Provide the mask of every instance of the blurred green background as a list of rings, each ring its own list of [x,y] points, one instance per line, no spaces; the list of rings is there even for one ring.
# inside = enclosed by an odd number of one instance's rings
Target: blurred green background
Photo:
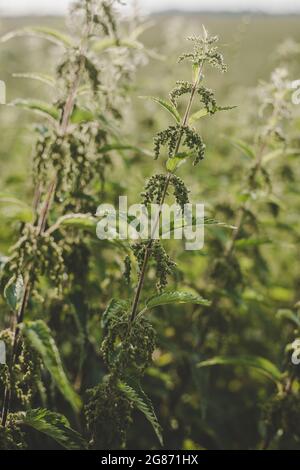
[[[263,222],[263,232],[273,240],[261,248],[264,276],[255,271],[254,253],[240,250],[238,255],[247,280],[247,285],[233,310],[227,311],[224,317],[214,316],[211,333],[202,348],[201,339],[201,310],[175,308],[171,311],[162,308],[154,321],[159,333],[159,352],[145,379],[147,392],[153,400],[165,433],[166,448],[231,448],[236,449],[257,447],[261,441],[262,429],[261,418],[262,410],[274,392],[274,387],[254,372],[236,368],[214,369],[200,373],[194,366],[197,361],[218,354],[255,354],[267,357],[281,367],[284,363],[284,349],[289,340],[293,339],[293,329],[277,320],[276,314],[279,309],[292,307],[299,299],[300,274],[299,263],[299,162],[295,158],[271,164],[271,172],[275,175],[273,192],[281,210],[276,220],[264,206],[256,207]],[[211,34],[218,34],[229,70],[227,74],[207,73],[206,82],[214,89],[220,106],[237,105],[236,109],[200,122],[200,129],[207,146],[207,156],[203,164],[194,169],[187,165],[179,172],[192,192],[192,200],[206,202],[207,214],[233,225],[236,221],[235,212],[241,191],[241,183],[249,165],[247,158],[230,142],[229,138],[246,139],[252,146],[259,125],[258,110],[252,91],[263,80],[268,80],[271,72],[282,60],[279,47],[288,40],[300,43],[299,16],[274,16],[247,14],[181,14],[153,15],[150,19],[152,24],[142,36],[141,41],[155,53],[138,69],[137,76],[128,93],[130,100],[122,131],[125,140],[151,150],[153,134],[170,124],[168,117],[153,103],[139,99],[139,95],[167,96],[177,80],[188,78],[185,66],[176,64],[177,57],[189,47],[185,39],[188,35],[200,33],[203,23]],[[0,106],[0,180],[2,196],[18,198],[29,203],[32,199],[31,168],[31,150],[35,137],[31,130],[37,117],[14,107]],[[60,51],[42,40],[17,38],[0,46],[0,79],[7,83],[7,101],[31,97],[45,100],[53,98],[47,86],[36,82],[12,77],[13,73],[34,72],[53,73]],[[231,234],[230,230],[213,227],[206,229],[207,244],[201,253],[184,252],[176,243],[170,242],[170,251],[178,261],[180,285],[203,293],[209,290],[205,276],[216,241],[223,247]],[[106,202],[118,192],[129,194],[130,202],[138,202],[145,178],[163,166],[138,153],[121,158],[116,155],[110,175]],[[95,283],[100,285],[100,299],[93,298],[92,303],[101,313],[110,297],[123,288],[116,272],[121,260],[108,250],[105,264],[98,268]],[[18,235],[18,206],[14,212],[3,202],[0,208],[0,253],[5,256]],[[64,30],[64,19],[52,17],[1,18],[0,34],[28,25],[46,25]],[[129,448],[150,448],[156,446],[155,438],[145,419],[137,414],[135,424],[130,432]],[[293,142],[299,145],[300,122],[299,111],[295,109],[295,117],[287,127]],[[73,357],[66,339],[57,334],[70,375]],[[299,52],[295,61],[289,64],[292,80],[300,78]],[[300,447],[293,435],[277,445],[282,448]],[[279,178],[287,165],[293,176],[289,181]],[[217,209],[224,202],[232,209],[226,212]],[[92,326],[97,324],[97,318],[92,320]],[[96,333],[93,344],[99,340]]]

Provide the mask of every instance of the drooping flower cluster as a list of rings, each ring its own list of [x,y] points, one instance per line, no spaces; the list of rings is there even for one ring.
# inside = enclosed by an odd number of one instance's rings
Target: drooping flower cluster
[[[12,272],[15,278],[27,272],[31,272],[32,282],[33,286],[36,280],[45,275],[56,285],[56,288],[60,293],[67,277],[65,270],[63,255],[63,246],[50,235],[46,232],[40,233],[40,229],[28,223],[25,226],[21,237],[15,246],[8,267],[10,272]]]
[[[162,291],[166,287],[167,283],[167,279],[168,275],[172,274],[176,267],[176,263],[172,260],[166,252],[161,243],[160,240],[154,240],[149,249],[149,241],[144,241],[136,243],[131,246],[133,253],[137,261],[138,266],[140,271],[142,269],[145,257],[146,249],[149,253],[149,259],[153,261],[155,266],[155,270],[157,282],[156,285],[158,291]]]
[[[97,386],[87,391],[87,404],[85,407],[85,416],[89,437],[89,447],[94,450],[107,449],[119,449],[123,448],[126,442],[127,431],[132,421],[132,405],[119,388],[117,378],[111,375],[106,375]]]
[[[120,448],[125,443],[127,429],[130,424],[133,405],[132,400],[123,391],[121,385],[133,380],[138,383],[147,368],[151,363],[156,340],[156,332],[146,317],[135,318],[130,327],[128,305],[124,302],[113,299],[108,306],[102,317],[104,337],[101,347],[101,354],[108,368],[108,373],[99,385],[88,391],[89,401],[85,408],[85,412],[90,436],[90,445],[91,449]]]
[[[153,203],[160,204],[163,195],[166,182],[167,178],[165,174],[158,174],[151,176],[147,182],[144,190],[141,194],[142,198],[142,204],[147,205]]]
[[[174,191],[174,195],[176,202],[181,208],[183,210],[184,210],[184,206],[189,203],[189,191],[186,186],[184,182],[181,178],[174,174],[170,177],[170,183],[173,187]]]
[[[10,414],[8,421],[5,427],[0,424],[0,450],[26,450],[28,446],[25,439],[25,432],[21,430],[20,423],[18,417],[15,417],[14,414]]]
[[[40,380],[42,363],[40,358],[36,352],[31,348],[26,339],[22,338],[19,344],[19,359],[18,363],[13,365],[9,374],[8,369],[8,365],[2,365],[0,368],[0,383],[2,391],[6,387],[11,387],[14,402],[14,406],[29,406],[33,397],[37,390]],[[7,353],[7,357],[11,357],[14,339],[13,333],[9,329],[0,331],[0,340],[5,343]]]
[[[128,327],[128,310],[124,310],[116,315],[115,311],[109,316],[106,326],[106,334],[101,346],[101,353],[109,370],[120,378],[133,377],[139,377],[144,374],[145,368],[152,362],[152,355],[155,345],[155,331],[150,323],[145,317],[141,317],[134,321],[130,330]]]
[[[125,257],[124,264],[124,277],[127,284],[129,285],[131,280],[131,269],[132,269],[131,265],[131,261],[129,256],[128,255]]]
[[[199,86],[195,88],[195,92],[199,95],[200,99],[204,106],[208,114],[212,115],[219,111],[223,111],[233,109],[233,107],[222,107],[218,106],[215,97],[214,92],[210,89],[203,86]],[[186,94],[190,94],[193,91],[194,85],[193,83],[185,81],[177,81],[176,86],[170,93],[170,100],[173,105],[177,108],[179,96],[180,97]]]
[[[155,136],[154,141],[154,152],[156,160],[160,156],[162,146],[168,146],[168,154],[170,158],[176,156],[176,151],[179,143],[182,141],[182,145],[189,150],[188,156],[194,157],[194,165],[204,158],[205,149],[205,145],[200,135],[192,128],[188,126],[177,125],[175,126],[170,126],[165,130],[160,132]]]
[[[173,186],[173,190],[176,203],[180,206],[183,211],[184,205],[189,203],[189,198],[188,196],[189,192],[181,178],[174,174],[168,176],[164,174],[158,174],[152,176],[147,182],[143,193],[141,194],[143,199],[142,201],[145,206],[152,203],[160,204],[162,200],[164,193],[166,184]]]
[[[165,250],[159,240],[155,240],[152,249],[152,255],[154,260],[156,264],[156,275],[157,281],[156,286],[159,292],[163,291],[166,286],[168,282],[167,277],[175,270],[176,264],[170,257]]]
[[[175,107],[177,107],[178,101],[178,100],[182,95],[186,94],[191,93],[192,89],[193,89],[193,85],[191,82],[185,81],[177,81],[176,83],[176,87],[173,88],[169,95],[170,96],[170,100]]]
[[[99,35],[111,36],[118,40],[118,26],[116,18],[115,3],[121,3],[120,0],[111,1],[107,0],[100,1],[96,0],[86,0],[82,1],[72,2],[70,19],[73,29],[83,27],[87,24],[93,24],[94,32]]]
[[[63,134],[54,129],[50,129],[44,126],[39,126],[37,129],[39,136],[36,144],[33,162],[33,173],[35,184],[38,184],[42,191],[47,190],[47,183],[49,179],[49,172],[55,170],[57,181],[55,198],[61,202],[65,200],[68,194],[68,210],[87,211],[95,210],[96,201],[91,201],[88,205],[89,192],[92,182],[96,179],[104,182],[105,178],[105,171],[111,161],[104,149],[107,142],[107,132],[98,122],[83,122],[73,127],[72,132]],[[73,112],[76,113],[76,106]],[[74,199],[78,199],[75,204]]]

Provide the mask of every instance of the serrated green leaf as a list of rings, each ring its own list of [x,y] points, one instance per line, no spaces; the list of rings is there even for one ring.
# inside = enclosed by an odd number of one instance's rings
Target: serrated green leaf
[[[157,418],[151,401],[144,392],[139,384],[132,382],[129,383],[119,382],[119,387],[126,396],[133,404],[137,409],[143,413],[146,418],[150,423],[159,441],[161,446],[163,446],[162,430]]]
[[[32,208],[22,201],[8,194],[0,193],[0,215],[4,218],[15,220],[23,222],[32,222],[34,217]]]
[[[276,383],[282,379],[282,374],[275,364],[267,359],[261,357],[253,356],[228,357],[218,356],[220,357],[215,357],[209,360],[203,361],[196,366],[200,368],[221,365],[227,365],[249,367],[255,369],[265,376],[272,380],[276,382]]]
[[[89,232],[94,235],[98,234],[97,233],[97,224],[99,220],[91,215],[87,214],[70,214],[60,217],[47,231],[48,234],[52,234],[61,227],[68,227],[78,229],[85,230]],[[102,240],[113,244],[117,247],[123,251],[127,253],[129,252],[128,242],[125,240],[120,240],[116,238],[110,238],[112,239]]]
[[[177,291],[171,291],[169,292],[165,292],[161,294],[154,296],[150,298],[146,301],[146,308],[151,309],[158,306],[170,304],[186,304],[188,303],[200,305],[209,306],[211,302],[205,299],[200,296],[187,292]]]
[[[4,43],[16,37],[29,36],[33,36],[42,38],[48,40],[53,43],[65,47],[72,47],[73,41],[71,37],[61,32],[51,28],[40,26],[36,26],[32,27],[28,27],[12,31],[8,33],[1,37],[0,42]]]
[[[181,152],[177,154],[176,155],[176,156],[168,158],[167,162],[166,163],[166,167],[167,171],[172,172],[173,172],[181,166],[186,160],[186,158],[193,156],[193,152]]]
[[[51,76],[46,74],[38,73],[14,73],[13,76],[15,78],[31,79],[34,80],[39,81],[48,85],[54,88],[56,86],[56,82],[54,78]]]
[[[13,278],[11,278],[9,282],[7,284],[4,290],[4,297],[6,300],[8,304],[13,311],[17,311],[19,307],[23,297],[24,291],[24,283],[22,275],[19,275],[17,279]]]
[[[75,411],[79,411],[81,404],[81,399],[74,390],[67,377],[63,367],[59,352],[53,337],[49,328],[43,320],[37,320],[33,321],[24,322],[22,326],[23,333],[28,339],[31,345],[40,355],[45,366],[51,375],[52,378],[67,401],[71,404]]]
[[[148,150],[138,147],[132,145],[122,144],[117,143],[115,144],[108,144],[102,147],[99,151],[101,153],[106,153],[115,150],[121,150],[119,151],[127,150],[131,150],[135,152],[144,154],[153,158],[154,154]]]
[[[167,162],[166,163],[166,167],[167,171],[172,173],[177,169],[180,162],[182,162],[183,161],[177,158],[168,158]]]
[[[282,156],[299,155],[300,153],[299,149],[287,149],[283,148],[281,149],[277,149],[270,152],[264,155],[262,159],[262,163],[265,164],[266,164],[273,160]]]
[[[250,145],[249,145],[244,141],[240,139],[232,138],[227,138],[226,136],[226,140],[227,140],[234,145],[233,146],[239,150],[245,155],[252,159],[255,159],[256,155],[254,150],[252,149]]]
[[[71,123],[76,124],[83,122],[91,122],[95,120],[95,116],[94,115],[91,111],[86,108],[80,108],[76,106],[73,111],[70,119]]]
[[[32,111],[39,114],[55,120],[55,121],[59,120],[60,115],[60,111],[58,109],[51,105],[45,102],[38,100],[32,100],[34,99],[28,100],[19,99],[10,103],[9,105],[22,108],[28,110]]]
[[[189,123],[192,124],[200,119],[205,116],[208,115],[208,111],[204,108],[196,112],[191,115],[189,119]]]
[[[170,237],[177,230],[185,228],[191,228],[195,229],[203,226],[214,226],[227,229],[234,230],[236,229],[236,226],[231,225],[224,223],[212,218],[204,217],[204,221],[202,225],[197,221],[195,217],[193,217],[191,223],[182,218],[178,217],[178,219],[172,220],[170,224],[169,221],[161,226],[160,235],[166,237]]]
[[[62,219],[61,224],[62,226],[77,227],[83,229],[93,230],[94,232],[96,225],[97,221],[98,220],[91,216],[82,217],[70,216],[70,217]]]
[[[90,231],[94,233],[97,225],[98,219],[88,214],[84,214],[78,213],[76,214],[68,214],[59,218],[48,230],[47,232],[51,234],[55,231],[61,226],[78,228]]]
[[[140,96],[139,98],[153,101],[159,104],[171,114],[177,123],[180,123],[181,119],[179,112],[177,110],[171,103],[164,100],[160,98],[151,96]]]
[[[3,204],[11,204],[18,205],[24,207],[28,207],[28,206],[25,202],[20,200],[20,199],[15,198],[15,197],[5,193],[0,193],[0,203]]]
[[[18,413],[17,416],[23,425],[31,427],[40,432],[45,434],[53,439],[63,447],[69,450],[78,450],[87,448],[87,444],[79,433],[72,429],[66,417],[60,414],[44,409],[39,408],[37,409],[33,409],[23,412]]]
[[[181,156],[180,154],[175,157],[169,158],[168,159],[166,163],[166,169],[171,173],[172,173],[178,169],[185,161],[186,159],[189,155],[187,153]]]
[[[99,41],[94,42],[92,46],[92,49],[97,53],[103,52],[104,51],[110,48],[121,47],[125,47],[131,49],[143,50],[144,48],[143,44],[135,40],[129,39],[122,39],[118,41],[115,40],[117,39],[111,38],[106,38]]]
[[[110,321],[114,316],[119,314],[127,310],[129,306],[128,302],[123,300],[117,299],[111,299],[108,305],[101,318],[101,324],[102,328],[106,328],[108,325]]]

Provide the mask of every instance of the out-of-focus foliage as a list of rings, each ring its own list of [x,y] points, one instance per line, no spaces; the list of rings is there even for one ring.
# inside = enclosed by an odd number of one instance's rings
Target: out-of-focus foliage
[[[100,142],[104,153],[110,152],[104,179],[102,166],[91,175],[83,172],[82,195],[90,184],[85,198],[57,199],[52,221],[58,224],[43,245],[47,248],[65,245],[63,251],[55,251],[57,258],[51,282],[42,275],[29,303],[22,329],[25,340],[20,351],[20,365],[13,370],[15,399],[6,430],[0,427],[0,448],[26,447],[36,449],[79,448],[87,445],[75,431],[86,434],[83,413],[77,412],[81,400],[88,404],[86,411],[95,441],[99,415],[105,420],[114,399],[122,398],[107,431],[107,438],[116,448],[124,443],[127,432],[127,448],[156,449],[162,437],[166,449],[300,449],[299,365],[293,365],[291,359],[300,330],[299,211],[300,106],[292,103],[289,82],[300,78],[299,18],[238,15],[156,15],[151,26],[138,38],[136,24],[124,24],[126,47],[140,54],[125,72],[131,79],[123,81],[117,104],[108,93],[100,106],[109,106],[113,119],[106,123],[110,142]],[[113,343],[101,345],[114,314],[125,315],[127,305],[110,299],[132,299],[135,278],[128,284],[123,259],[128,253],[125,245],[97,240],[94,218],[97,206],[102,202],[115,203],[119,195],[127,194],[131,203],[138,203],[145,179],[153,174],[152,135],[173,124],[177,114],[184,110],[184,95],[177,107],[164,111],[166,97],[185,68],[176,64],[177,57],[186,49],[185,37],[199,33],[203,22],[211,33],[219,34],[229,70],[226,76],[205,72],[220,106],[237,105],[231,112],[207,116],[202,112],[193,118],[206,144],[206,157],[200,166],[183,165],[177,172],[190,189],[194,201],[205,202],[206,216],[225,224],[208,223],[205,228],[205,245],[202,251],[187,252],[178,240],[167,242],[168,252],[178,265],[169,282],[179,301],[170,303],[164,294],[153,297],[153,287],[157,282],[154,268],[148,271],[142,303],[148,308],[146,324],[139,327],[149,329],[147,350],[153,359],[144,358],[145,372],[142,391],[138,384],[112,380],[107,375],[107,365],[114,367]],[[45,102],[53,102],[58,96],[51,79],[62,52],[57,43],[68,39],[64,24],[60,18],[0,19],[1,34],[32,25],[41,28],[56,28],[65,35],[50,42],[32,37],[0,43],[1,77],[7,84],[8,101],[19,99],[17,107],[0,106],[1,144],[0,247],[2,268],[11,256],[9,249],[18,239],[23,225],[33,221],[31,159],[36,138],[33,128],[39,120],[37,131],[46,146],[48,120],[55,120],[61,103],[45,108]],[[1,338],[11,347],[11,310],[18,309],[23,288],[21,278],[9,285],[5,274],[2,282],[6,288],[0,307]],[[74,126],[88,121],[94,102],[88,104],[84,87],[72,117]],[[124,63],[115,42],[105,53],[124,71]],[[96,42],[91,56],[101,66],[103,50],[108,47],[103,40]],[[92,60],[87,66],[88,79],[97,88]],[[83,208],[92,213],[85,218],[65,215]],[[0,365],[1,384],[9,382],[6,369]],[[161,97],[159,105],[151,100],[140,100],[141,95]],[[99,395],[107,399],[107,406],[97,410]],[[25,105],[39,112],[38,117],[21,109]],[[136,410],[132,416],[124,396],[128,397]],[[165,157],[154,163],[164,171]],[[151,334],[153,328],[158,332],[155,348]],[[40,173],[44,185],[50,185],[46,174]],[[57,276],[61,281],[61,291],[55,289]],[[139,68],[135,79],[131,73],[137,64]],[[105,90],[111,77],[104,77]],[[183,301],[189,292],[191,303]],[[123,121],[116,115],[121,108]],[[143,42],[147,50],[140,51]]]

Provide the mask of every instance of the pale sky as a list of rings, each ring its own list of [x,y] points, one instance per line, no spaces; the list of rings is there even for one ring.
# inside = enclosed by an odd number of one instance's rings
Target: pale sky
[[[276,13],[287,12],[300,12],[300,0],[139,0],[142,12],[158,11],[172,8],[189,10],[231,10],[235,11],[242,10],[258,10]],[[66,12],[71,0],[0,0],[0,14],[4,15],[23,14],[62,14]],[[130,4],[133,0],[128,0],[127,3]]]

